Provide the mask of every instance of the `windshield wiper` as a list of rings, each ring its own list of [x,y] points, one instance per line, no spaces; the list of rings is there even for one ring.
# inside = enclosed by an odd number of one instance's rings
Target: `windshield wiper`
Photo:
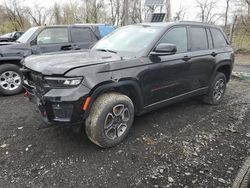
[[[113,53],[117,54],[117,52],[112,50],[106,49],[96,49],[97,51],[101,51]]]

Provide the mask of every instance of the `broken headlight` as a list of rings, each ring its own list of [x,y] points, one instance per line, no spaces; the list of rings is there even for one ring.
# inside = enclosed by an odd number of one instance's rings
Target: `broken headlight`
[[[64,77],[66,78],[60,77],[45,77],[45,79],[48,85],[52,87],[60,88],[65,87],[75,87],[80,85],[83,79],[83,77],[78,77],[68,78]]]

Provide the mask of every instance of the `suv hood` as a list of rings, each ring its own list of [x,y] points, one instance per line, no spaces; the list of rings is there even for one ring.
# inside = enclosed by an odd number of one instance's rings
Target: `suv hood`
[[[12,42],[8,42],[2,43],[4,42],[0,43],[0,54],[2,54],[2,56],[6,57],[21,56],[25,56],[25,52],[28,51],[29,55],[31,52],[30,47],[29,45],[25,43]]]
[[[69,70],[81,67],[97,65],[97,64],[106,63],[112,61],[116,61],[121,60],[121,56],[117,54],[107,52],[97,51],[68,51],[70,52],[50,53],[51,54],[36,55],[30,56],[25,59],[24,64],[25,67],[34,71],[42,73],[44,75],[62,75],[69,71]]]
[[[0,46],[5,45],[10,45],[17,44],[19,43],[13,42],[0,42]]]

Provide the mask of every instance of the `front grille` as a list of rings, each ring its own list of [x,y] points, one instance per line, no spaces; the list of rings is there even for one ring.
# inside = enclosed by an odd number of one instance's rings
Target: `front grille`
[[[36,90],[36,94],[39,96],[43,96],[45,94],[49,91],[49,89],[45,87],[46,83],[46,82],[43,78],[42,74],[38,73],[34,71],[30,71],[25,74],[25,77],[30,85],[35,86]]]

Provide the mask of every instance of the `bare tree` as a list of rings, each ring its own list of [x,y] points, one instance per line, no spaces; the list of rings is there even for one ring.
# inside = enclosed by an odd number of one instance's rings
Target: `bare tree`
[[[61,19],[60,5],[59,4],[55,2],[52,10],[55,23],[56,24],[61,24],[61,23],[62,17]]]
[[[30,16],[34,24],[37,26],[45,25],[46,24],[46,20],[49,16],[49,13],[50,11],[44,7],[40,6],[37,4],[35,4],[34,8],[31,8],[27,9],[27,12]]]
[[[122,10],[122,6],[123,2],[122,4],[121,0],[110,0],[111,16],[111,20],[113,25],[119,25],[121,19],[120,17]]]
[[[129,4],[128,0],[124,0],[123,3],[123,8],[122,15],[121,24],[122,26],[127,25],[128,25],[129,14],[128,16],[129,12]]]
[[[5,0],[5,7],[6,13],[8,17],[8,18],[12,25],[15,30],[25,29],[28,24],[28,21],[26,17],[25,12],[27,12],[27,8],[23,7],[21,7],[20,2],[17,0],[11,0],[10,2],[9,0],[7,4]]]
[[[186,10],[182,5],[181,3],[178,10],[175,14],[173,20],[176,21],[181,21],[185,19],[186,11]]]
[[[238,17],[236,15],[233,20],[233,22],[231,26],[229,38],[231,44],[233,42],[233,38],[235,30],[235,28],[237,20]]]
[[[130,8],[129,13],[129,17],[132,23],[141,23],[142,21],[142,17],[141,2],[142,4],[141,0],[133,0],[131,1],[130,2],[129,6]]]
[[[217,4],[215,0],[196,0],[197,6],[200,9],[199,16],[202,22],[209,23],[216,23],[222,16],[222,15],[214,13],[214,8],[215,10],[216,4]]]

